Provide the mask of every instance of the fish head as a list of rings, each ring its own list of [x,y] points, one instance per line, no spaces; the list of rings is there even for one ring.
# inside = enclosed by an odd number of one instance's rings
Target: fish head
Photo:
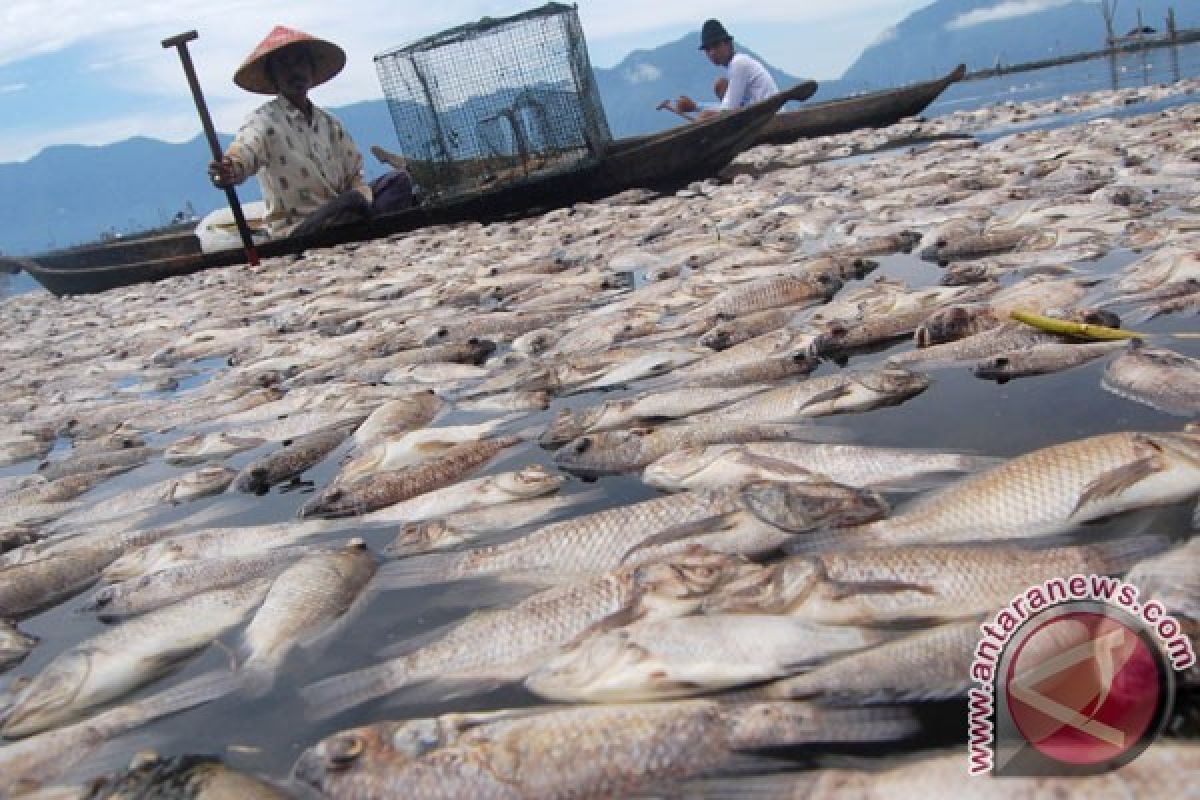
[[[566,408],[560,409],[545,431],[539,439],[539,443],[544,447],[554,447],[582,436],[600,416],[600,410],[597,406],[584,409],[572,409]]]
[[[665,455],[646,467],[643,472],[643,480],[650,485],[663,489],[676,490],[685,488],[687,481],[707,468],[722,455],[725,449],[705,446],[685,447]]]
[[[323,790],[354,775],[368,776],[373,771],[385,768],[393,763],[391,740],[392,728],[401,723],[379,723],[338,732],[326,738],[304,751],[292,767],[291,779],[301,784]],[[401,764],[411,759],[406,756],[401,756]]]
[[[344,483],[339,483],[328,487],[315,497],[303,504],[298,512],[299,518],[310,518],[314,517],[329,518],[340,518],[365,513],[366,509],[361,502],[359,493],[350,488],[350,484]]]
[[[894,367],[859,374],[855,379],[863,386],[875,393],[897,401],[909,398],[926,390],[932,383],[932,379],[927,374]]]
[[[595,433],[578,437],[557,450],[554,455],[554,462],[562,468],[574,473],[587,476],[598,475],[618,470],[625,465],[639,462],[643,449],[642,439],[653,429],[636,428]]]
[[[703,612],[708,614],[719,613],[784,613],[804,598],[818,583],[822,574],[820,564],[814,559],[798,556],[793,556],[781,562],[765,567],[759,567],[722,586],[703,602]]]
[[[55,726],[75,716],[77,712],[74,703],[91,670],[91,654],[83,648],[70,651],[58,657],[44,668],[15,698],[12,706],[0,727],[0,734],[7,738],[18,738],[31,735]]]
[[[552,472],[539,464],[534,464],[523,467],[515,472],[503,473],[494,476],[497,484],[504,492],[517,498],[533,498],[554,492],[564,484],[567,478],[559,474]]]
[[[4,620],[0,620],[0,663],[5,663],[7,653],[13,656],[27,652],[37,645],[39,641],[38,637],[26,634],[17,629],[15,625]]]
[[[200,454],[207,439],[208,434],[192,434],[180,438],[167,447],[164,452],[164,460],[168,463],[178,465],[185,465],[191,463],[195,463],[205,458]]]
[[[936,311],[929,315],[916,332],[916,347],[922,348],[959,339],[967,335],[970,331],[974,316],[967,308],[960,306],[951,306]]]
[[[443,521],[435,520],[426,522],[405,524],[400,530],[396,537],[384,550],[385,555],[393,557],[405,557],[453,547],[467,540]]]
[[[1121,321],[1119,315],[1107,309],[1091,308],[1074,309],[1067,315],[1069,319],[1085,324],[1096,325],[1112,328],[1121,328]]]
[[[524,684],[527,689],[546,699],[565,702],[573,702],[583,700],[616,702],[637,699],[636,689],[653,680],[656,666],[648,652],[632,640],[628,629],[620,628],[587,637],[575,646],[556,655],[527,677]]]
[[[943,286],[951,287],[978,284],[988,279],[988,267],[986,263],[975,263],[957,264],[946,268],[939,282]]]
[[[111,563],[101,574],[104,579],[111,582],[127,580],[184,563],[189,560],[184,554],[182,548],[178,543],[167,541],[160,541],[127,552]]]
[[[812,350],[819,356],[828,356],[836,353],[845,347],[846,341],[852,332],[850,326],[839,320],[832,320],[824,325],[821,333],[817,335],[812,344]]]
[[[717,351],[725,350],[739,341],[738,328],[736,322],[719,322],[702,335],[698,341],[699,345]]]
[[[887,504],[878,493],[832,482],[794,483],[779,483],[759,480],[742,487],[739,494],[741,503],[761,521],[790,533],[802,533],[822,528],[856,525],[878,519],[887,513]]]
[[[180,477],[173,485],[166,499],[173,503],[181,503],[219,493],[227,489],[238,474],[237,470],[221,465],[213,465],[201,468]]]
[[[478,366],[482,365],[487,359],[496,349],[496,342],[486,339],[480,339],[472,337],[467,342],[467,356],[465,360],[469,363]]]
[[[666,610],[684,614],[696,607],[699,599],[706,596],[725,583],[737,578],[754,566],[744,557],[713,551],[696,544],[682,553],[658,561],[640,565],[633,569],[633,580],[643,611],[657,613]]]

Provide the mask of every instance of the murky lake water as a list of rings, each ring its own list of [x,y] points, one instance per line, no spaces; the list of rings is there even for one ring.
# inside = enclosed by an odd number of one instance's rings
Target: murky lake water
[[[486,580],[375,594],[345,630],[320,650],[294,653],[271,693],[258,698],[233,696],[154,724],[119,745],[123,758],[147,743],[165,753],[209,753],[221,755],[232,765],[269,776],[284,777],[299,752],[333,731],[375,720],[528,704],[536,700],[517,687],[445,702],[430,702],[404,692],[386,702],[369,704],[323,722],[305,718],[296,689],[313,681],[376,662],[380,648],[457,620],[484,605],[508,605],[513,598]],[[1002,385],[974,378],[965,367],[937,370],[931,389],[900,406],[822,420],[822,426],[839,428],[855,443],[957,450],[995,456],[1013,456],[1055,443],[1116,430],[1178,430],[1182,420],[1101,390],[1100,380],[1107,358],[1057,375],[1018,380]],[[1027,74],[980,82],[953,87],[928,115],[1010,99],[1019,101],[1094,88],[1074,71],[1069,83],[1057,84],[1054,78]],[[198,511],[223,510],[219,524],[249,525],[293,519],[309,492],[274,490],[264,499],[229,493],[162,515],[160,523]],[[75,612],[86,594],[23,623],[23,628],[45,640],[12,675],[30,675],[68,646],[103,628],[92,616]],[[592,484],[572,478],[562,491],[574,494],[602,489],[601,498],[560,513],[557,519],[657,495],[633,475],[603,478]],[[1176,538],[1186,538],[1189,509],[1174,507],[1131,515],[1086,531],[1088,539],[1118,534],[1132,526],[1146,526]],[[949,703],[927,709],[928,733],[921,741],[881,751],[890,752],[961,740],[964,715],[961,704]],[[884,257],[879,270],[871,275],[899,279],[915,287],[936,284],[942,271],[911,254]],[[1178,352],[1200,358],[1200,341],[1169,338],[1169,334],[1195,328],[1195,317],[1168,316],[1137,326]],[[521,418],[515,427],[543,429],[560,407],[593,404],[637,391],[633,390],[556,398],[549,410]],[[180,471],[158,460],[105,483],[105,495],[159,480]],[[553,468],[552,455],[532,442],[520,445],[486,471],[499,472],[534,462]],[[169,681],[226,666],[229,654],[212,647]],[[1130,251],[1115,251],[1089,267],[1098,276],[1114,271],[1138,257]],[[318,488],[327,484],[336,470],[340,450],[306,475]],[[906,341],[880,351],[850,358],[853,367],[882,361],[886,354],[912,347]],[[379,553],[395,534],[392,529],[362,531],[372,550]],[[197,363],[198,373],[181,392],[221,371],[221,361]],[[1184,75],[1200,74],[1200,46],[1186,50]],[[36,290],[27,275],[7,278],[8,293]],[[274,446],[266,446],[228,459],[229,466],[240,467]],[[491,415],[457,414],[437,424],[481,421]],[[34,462],[0,470],[0,476],[31,472]],[[1079,67],[1090,82],[1097,67]],[[826,362],[817,375],[842,368]],[[173,441],[173,435],[147,441],[152,445]],[[1159,51],[1169,71],[1172,65],[1165,51]],[[1061,124],[1061,120],[1041,120],[1041,126]],[[142,695],[166,684],[162,680]],[[1139,77],[1158,72],[1143,69]],[[895,152],[877,158],[901,157]]]

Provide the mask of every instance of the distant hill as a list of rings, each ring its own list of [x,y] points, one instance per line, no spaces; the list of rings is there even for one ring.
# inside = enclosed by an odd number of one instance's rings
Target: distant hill
[[[1105,46],[1106,31],[1099,4],[1094,0],[1024,0],[1020,2],[999,2],[995,0],[941,0],[915,12],[886,32],[847,69],[839,83],[839,93],[849,93],[929,79],[965,62],[973,70],[1044,59],[1067,54],[1099,50]],[[1200,2],[1175,0],[1128,0],[1116,4],[1114,27],[1118,36],[1136,27],[1139,9],[1144,24],[1164,33],[1168,9],[1173,7],[1178,28],[1200,26]],[[1032,7],[1041,11],[1012,15]]]

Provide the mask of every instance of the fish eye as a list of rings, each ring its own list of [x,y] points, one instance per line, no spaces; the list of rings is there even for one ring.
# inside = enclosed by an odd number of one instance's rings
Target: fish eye
[[[581,454],[587,451],[592,446],[592,441],[590,437],[583,437],[574,445],[574,453]]]
[[[366,745],[363,739],[357,735],[350,734],[338,736],[328,742],[325,749],[328,760],[332,767],[345,767],[354,761],[364,752]]]

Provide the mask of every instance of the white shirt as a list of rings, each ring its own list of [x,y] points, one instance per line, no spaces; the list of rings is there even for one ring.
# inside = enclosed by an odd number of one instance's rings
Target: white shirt
[[[343,191],[356,188],[371,202],[371,192],[363,177],[363,160],[358,148],[338,120],[314,105],[311,124],[303,113],[282,96],[278,96],[251,113],[228,150],[239,180],[256,173],[261,185],[267,213],[265,219],[273,237],[285,236],[308,215]]]
[[[721,110],[736,110],[768,98],[779,91],[778,87],[763,65],[755,59],[741,53],[735,53],[727,67],[728,79],[728,87],[720,107]]]

